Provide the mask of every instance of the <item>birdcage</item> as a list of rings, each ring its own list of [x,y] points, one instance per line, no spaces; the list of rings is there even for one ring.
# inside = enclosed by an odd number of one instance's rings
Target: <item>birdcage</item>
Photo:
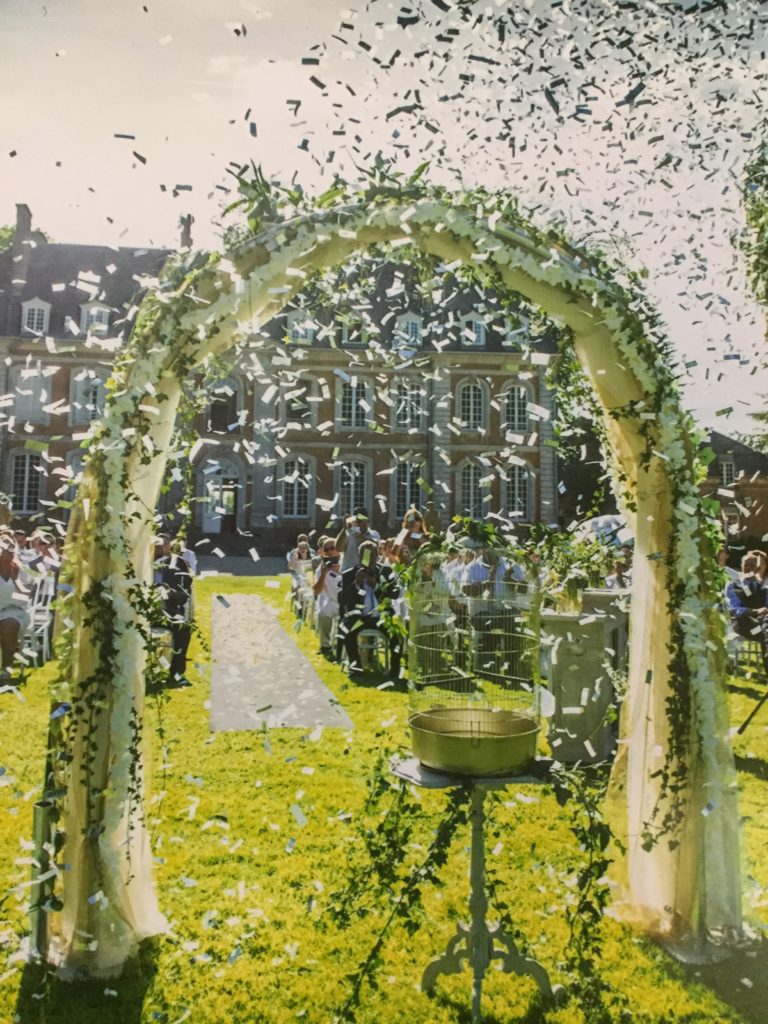
[[[474,776],[513,774],[524,770],[534,756],[540,724],[538,701],[539,663],[538,584],[514,578],[515,568],[497,549],[480,548],[453,555],[432,552],[419,557],[409,592],[409,628],[408,667],[411,686],[409,712],[413,751],[424,765],[439,770]]]

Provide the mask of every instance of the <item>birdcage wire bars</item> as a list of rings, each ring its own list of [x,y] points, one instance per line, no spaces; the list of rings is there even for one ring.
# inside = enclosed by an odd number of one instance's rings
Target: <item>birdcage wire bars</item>
[[[539,727],[538,689],[539,677],[538,583],[510,578],[511,568],[498,551],[483,549],[454,557],[438,552],[421,557],[409,590],[409,635],[408,658],[410,685],[409,718],[414,752],[427,767],[476,776],[514,773],[525,768],[534,755]],[[468,562],[475,562],[469,573]]]

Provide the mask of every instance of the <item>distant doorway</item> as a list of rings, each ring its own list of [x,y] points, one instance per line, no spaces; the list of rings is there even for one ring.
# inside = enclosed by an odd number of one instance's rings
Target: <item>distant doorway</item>
[[[213,472],[203,473],[204,488],[201,501],[202,507],[202,520],[201,524],[203,533],[231,535],[236,534],[239,508],[239,493],[241,489],[240,477],[235,467],[227,461],[222,460]]]

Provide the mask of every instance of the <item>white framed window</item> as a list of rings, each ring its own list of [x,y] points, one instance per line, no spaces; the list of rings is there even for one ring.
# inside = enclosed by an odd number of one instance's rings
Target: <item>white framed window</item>
[[[532,477],[529,467],[513,464],[507,468],[507,478],[505,482],[506,512],[509,519],[519,522],[527,522],[531,520]]]
[[[316,425],[319,400],[319,385],[317,380],[307,377],[300,377],[290,384],[280,397],[278,405],[278,418],[284,426],[290,429],[311,429]]]
[[[420,379],[411,377],[396,377],[392,393],[392,430],[414,430],[418,431],[422,430],[425,400],[423,383]]]
[[[311,345],[315,340],[318,328],[318,324],[311,316],[307,310],[301,309],[290,311],[286,316],[286,340],[291,343],[302,345]]]
[[[103,304],[95,302],[90,302],[81,305],[81,314],[80,329],[82,334],[89,334],[103,336],[107,334],[109,329],[110,308]]]
[[[530,321],[525,317],[506,317],[504,324],[504,335],[502,341],[503,347],[520,350],[522,348],[530,333]]]
[[[280,478],[282,503],[280,515],[284,518],[298,518],[305,519],[309,518],[309,511],[312,503],[311,499],[314,481],[314,474],[311,464],[307,459],[300,457],[294,457],[282,461]]]
[[[471,379],[460,382],[456,391],[456,416],[461,427],[472,430],[483,430],[487,428],[487,421],[488,399],[486,385],[478,379]]]
[[[41,455],[23,452],[12,455],[12,506],[14,512],[25,514],[36,513],[39,509],[39,501],[42,488],[41,484],[42,480]]]
[[[22,302],[22,333],[41,335],[49,332],[49,326],[51,303],[36,298]]]
[[[721,481],[723,486],[727,487],[736,483],[737,478],[735,461],[730,460],[723,460],[721,463]]]
[[[529,394],[528,388],[524,385],[513,384],[504,389],[502,396],[502,428],[507,431],[512,431],[520,433],[527,433],[529,426],[528,412]]]
[[[228,377],[215,382],[209,390],[210,399],[206,414],[206,430],[213,433],[227,433],[238,430],[241,426],[241,415],[244,405],[243,388],[241,382],[232,377]]]
[[[485,519],[487,500],[490,493],[490,486],[482,466],[476,462],[468,460],[460,465],[457,472],[459,514],[480,520]]]
[[[351,429],[365,429],[373,418],[372,391],[371,383],[367,380],[352,376],[349,380],[340,380],[338,384],[337,397],[337,421],[339,427]]]
[[[340,461],[337,468],[337,484],[336,488],[339,499],[339,514],[343,519],[352,514],[357,506],[369,507],[369,463],[361,459],[348,458]]]
[[[9,378],[10,389],[14,396],[14,413],[17,422],[27,422],[44,424],[48,423],[48,414],[43,411],[43,406],[50,402],[50,395],[42,369],[39,361],[28,365],[11,367]]]
[[[341,318],[341,343],[345,346],[361,346],[367,344],[369,336],[369,331],[368,326],[360,317],[354,316],[346,316]]]
[[[423,330],[421,317],[413,313],[408,312],[397,317],[393,337],[393,348],[397,350],[421,348],[422,343]]]
[[[232,534],[245,527],[246,511],[244,497],[246,490],[247,480],[242,461],[230,451],[223,457],[216,448],[206,446],[205,450],[211,454],[196,463],[194,468],[196,500],[200,525],[203,533],[216,534]]]
[[[460,320],[460,339],[463,347],[474,348],[480,348],[485,346],[486,342],[487,329],[485,320],[475,312],[463,315]]]
[[[75,425],[86,425],[98,419],[103,415],[105,396],[105,380],[90,369],[84,369],[71,377],[70,382],[70,424]]]
[[[392,506],[393,518],[399,521],[403,518],[409,508],[423,506],[424,498],[420,481],[423,477],[424,468],[422,463],[413,461],[397,461],[393,477],[394,492]]]

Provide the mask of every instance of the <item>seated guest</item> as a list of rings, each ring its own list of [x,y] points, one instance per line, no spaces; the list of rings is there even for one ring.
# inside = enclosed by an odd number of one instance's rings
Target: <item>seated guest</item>
[[[341,586],[340,557],[336,549],[334,540],[325,538],[323,545],[320,549],[321,561],[315,572],[314,592],[317,612],[317,626],[320,642],[320,653],[329,658],[333,658],[332,639],[333,626],[339,615],[339,594]]]
[[[397,584],[390,566],[379,566],[377,559],[377,541],[369,540],[359,545],[356,555],[357,563],[341,573],[339,641],[346,647],[350,665],[350,674],[355,675],[363,671],[360,660],[358,636],[363,629],[378,629],[385,633],[381,620],[381,604],[386,601],[389,605],[398,595]],[[401,653],[400,638],[388,633],[391,671],[395,679],[399,678]]]
[[[190,605],[192,586],[192,577],[187,564],[181,556],[173,553],[169,555],[165,554],[163,540],[158,538],[154,552],[154,580],[160,594],[164,614],[171,638],[172,651],[167,686],[180,687],[190,685],[186,678],[187,654],[191,636]]]
[[[298,534],[296,547],[290,550],[287,555],[288,570],[291,576],[292,599],[296,613],[303,618],[311,600],[311,588],[310,579],[317,563],[315,551],[310,547],[308,535],[304,534]]]
[[[762,656],[766,669],[768,669],[768,588],[759,575],[760,561],[755,552],[750,552],[741,559],[742,577],[739,581],[730,581],[725,588],[726,601],[733,629],[741,637],[760,642],[762,649]]]

